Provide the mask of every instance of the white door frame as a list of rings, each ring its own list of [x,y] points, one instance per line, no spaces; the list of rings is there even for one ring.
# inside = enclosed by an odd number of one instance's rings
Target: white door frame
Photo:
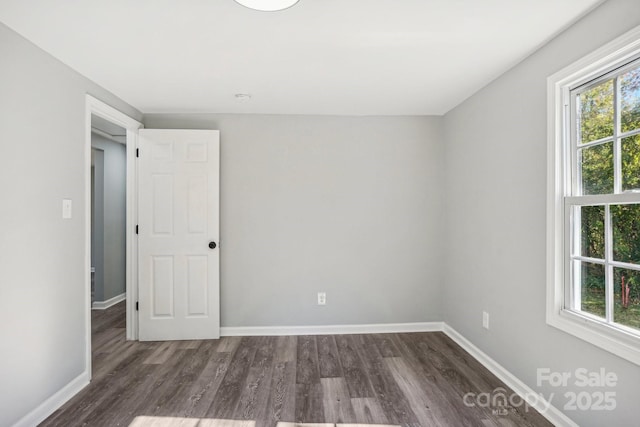
[[[139,122],[87,93],[86,97],[85,120],[85,161],[84,170],[85,192],[85,203],[84,207],[85,215],[85,313],[86,347],[86,368],[91,378],[91,232],[91,114],[96,115],[126,130],[126,231],[126,340],[138,340],[138,320],[135,304],[138,295],[137,276],[137,242],[135,231],[137,220],[137,172],[136,151],[138,143],[138,130],[144,126]]]

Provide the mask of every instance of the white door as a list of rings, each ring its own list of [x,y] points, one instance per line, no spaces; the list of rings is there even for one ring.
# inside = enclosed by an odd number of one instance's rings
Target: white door
[[[208,130],[164,130],[140,129],[138,168],[139,232],[139,340],[152,340],[219,339],[219,204],[219,132]]]

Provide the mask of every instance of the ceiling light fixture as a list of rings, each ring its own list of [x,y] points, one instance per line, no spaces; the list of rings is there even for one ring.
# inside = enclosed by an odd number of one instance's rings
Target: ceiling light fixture
[[[234,0],[238,3],[246,7],[254,10],[263,11],[278,11],[286,9],[291,7],[296,4],[300,0]]]

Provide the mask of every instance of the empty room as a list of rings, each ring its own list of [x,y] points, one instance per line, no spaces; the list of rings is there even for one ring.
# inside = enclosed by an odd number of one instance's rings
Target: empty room
[[[146,427],[639,426],[640,366],[640,0],[31,0],[0,0],[0,361],[0,427],[105,426]]]

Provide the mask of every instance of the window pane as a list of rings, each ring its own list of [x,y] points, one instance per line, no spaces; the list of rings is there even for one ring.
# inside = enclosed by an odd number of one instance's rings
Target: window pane
[[[605,210],[604,206],[584,206],[579,208],[581,219],[581,245],[580,254],[587,257],[604,259],[604,220]]]
[[[580,310],[589,313],[599,316],[604,318],[606,313],[605,306],[605,272],[604,265],[584,262],[581,262],[580,269],[581,302]]]
[[[640,66],[620,76],[621,104],[621,122],[622,132],[630,131],[635,129],[640,128]]]
[[[597,194],[604,194],[613,193],[613,184],[614,180],[613,167],[613,143],[607,143],[578,150],[578,155],[581,169],[582,179],[582,195]]]
[[[635,328],[640,330],[640,272],[627,269],[614,268],[614,322]]]
[[[612,205],[610,208],[613,232],[613,259],[617,261],[640,264],[640,204],[627,204],[625,205]]]
[[[613,80],[609,80],[578,95],[578,107],[580,142],[585,143],[612,136],[614,127]]]
[[[622,157],[622,187],[623,191],[628,190],[640,189],[640,135],[637,135],[622,139]]]

